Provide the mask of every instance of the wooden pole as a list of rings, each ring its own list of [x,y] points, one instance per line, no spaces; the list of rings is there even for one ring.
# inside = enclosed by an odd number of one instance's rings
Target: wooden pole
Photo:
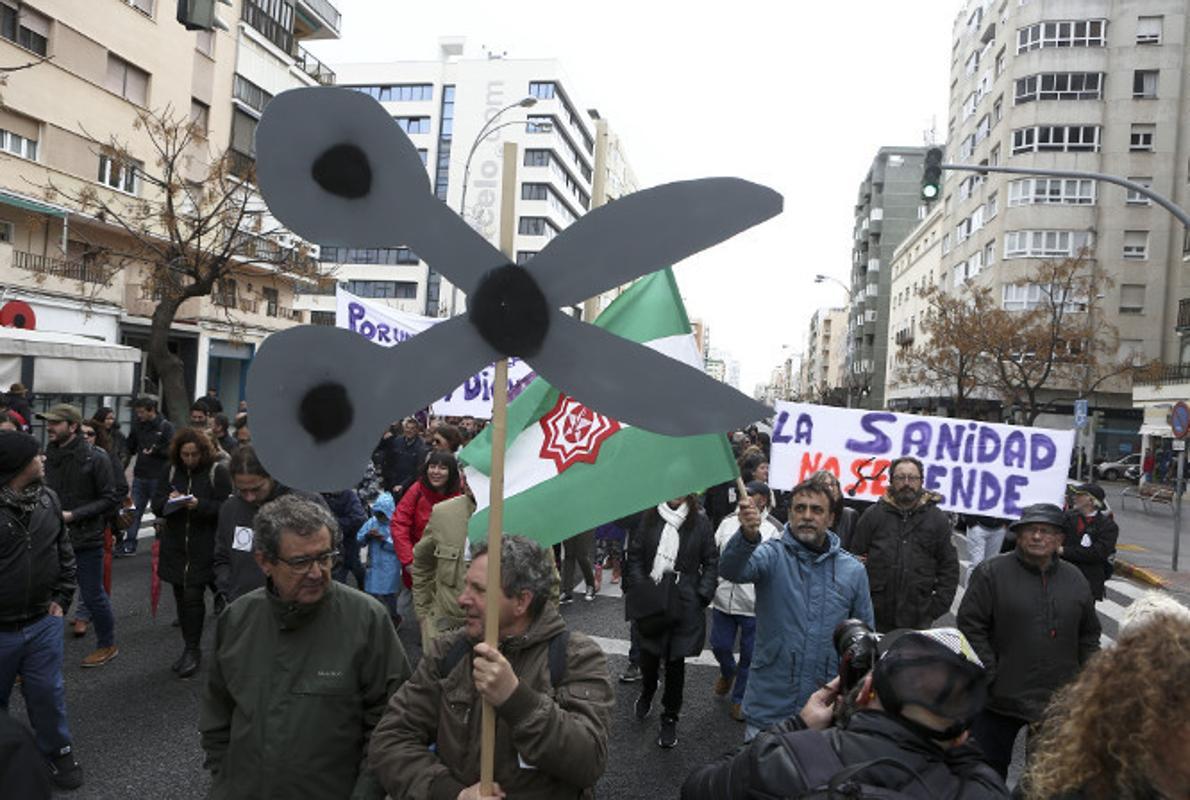
[[[487,572],[486,587],[485,644],[496,649],[499,644],[499,623],[501,583],[501,564],[503,521],[504,465],[507,430],[507,390],[508,360],[502,359],[496,362],[493,392]],[[496,713],[491,704],[485,699],[482,705],[481,749],[481,795],[491,795],[494,778],[494,758]]]

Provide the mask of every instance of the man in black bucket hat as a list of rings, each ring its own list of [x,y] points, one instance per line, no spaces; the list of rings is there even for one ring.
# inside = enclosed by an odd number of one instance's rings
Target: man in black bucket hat
[[[1077,674],[1085,662],[1099,649],[1100,629],[1089,584],[1079,569],[1057,557],[1066,531],[1066,516],[1059,506],[1042,502],[1025,508],[1020,518],[1009,526],[1016,533],[1016,550],[980,563],[973,572],[958,611],[957,623],[988,670],[990,682],[987,706],[975,721],[973,732],[989,763],[1003,778],[1007,773],[1015,739],[1021,727],[1037,723],[1053,693]]]

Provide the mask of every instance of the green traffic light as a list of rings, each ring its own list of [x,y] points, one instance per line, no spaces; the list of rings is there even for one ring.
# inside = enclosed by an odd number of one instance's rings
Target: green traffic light
[[[927,184],[922,187],[921,195],[924,200],[932,200],[936,199],[939,193],[939,187],[936,185]]]

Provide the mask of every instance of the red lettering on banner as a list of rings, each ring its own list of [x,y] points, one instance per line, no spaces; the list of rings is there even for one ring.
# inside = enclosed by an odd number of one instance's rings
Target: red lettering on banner
[[[816,471],[825,470],[834,474],[836,478],[840,478],[840,467],[838,459],[833,456],[828,457],[825,462],[822,461],[824,453],[819,452],[811,454],[807,452],[803,453],[799,476],[798,483],[805,480]]]

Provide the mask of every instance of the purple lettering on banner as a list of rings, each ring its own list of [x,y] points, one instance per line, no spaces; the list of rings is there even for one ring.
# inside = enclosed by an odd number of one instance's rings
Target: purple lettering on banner
[[[1045,434],[1035,433],[1030,436],[1030,470],[1035,472],[1045,470],[1054,464],[1057,453],[1057,449],[1051,438]]]
[[[1000,439],[998,433],[991,427],[985,426],[980,429],[978,437],[977,456],[978,463],[994,463],[998,458],[1000,453],[1001,445]]]
[[[386,343],[390,341],[389,338],[390,329],[388,325],[382,324],[377,324],[378,337],[378,341]]]
[[[360,320],[364,318],[366,311],[362,305],[351,301],[348,305],[348,319],[349,329],[354,332],[358,332],[356,323]]]
[[[789,419],[789,413],[786,411],[782,411],[778,414],[771,441],[776,444],[785,444],[790,442],[794,439],[792,435],[785,433],[784,428]]]
[[[929,447],[932,436],[932,424],[926,420],[907,424],[903,434],[901,455],[910,455],[912,450],[917,449],[911,454],[921,459],[928,458]]]
[[[363,336],[369,340],[371,340],[375,337],[376,331],[376,327],[371,321],[364,321],[359,327],[358,332]]]
[[[1023,476],[1013,475],[1006,479],[1004,491],[1004,516],[1011,518],[1018,518],[1021,514],[1022,510],[1019,504],[1021,497],[1020,490],[1024,487],[1028,485],[1029,479]]]
[[[977,470],[956,466],[952,468],[951,481],[950,504],[967,508],[972,507],[975,495]]]
[[[876,427],[877,423],[887,422],[893,422],[897,419],[894,414],[886,412],[873,412],[862,415],[861,425],[866,432],[872,435],[872,439],[868,441],[860,441],[852,439],[847,440],[846,447],[853,452],[868,455],[878,455],[886,453],[892,448],[892,442],[888,435]]]
[[[979,494],[978,510],[982,512],[994,509],[999,503],[1002,492],[999,482],[994,474],[990,472],[985,471],[981,472]]]
[[[959,461],[960,453],[964,430],[962,425],[954,425],[943,423],[940,427],[935,458],[941,460]]]
[[[1012,431],[1005,439],[1003,450],[1003,461],[1005,466],[1023,469],[1026,464],[1027,445],[1024,433],[1020,431]]]
[[[967,425],[970,433],[966,440],[966,444],[964,450],[963,462],[968,464],[972,462],[974,455],[974,447],[976,440],[975,432],[978,427],[977,423],[972,422]]]
[[[465,382],[464,387],[464,399],[469,401],[475,399],[480,396],[482,389],[482,385],[480,381],[480,376],[476,375],[468,378]]]
[[[941,482],[947,471],[945,466],[935,464],[927,466],[924,484],[924,488],[929,491],[938,491],[941,487]]]
[[[813,423],[812,417],[808,414],[800,414],[796,424],[794,443],[812,445]]]
[[[484,370],[481,374],[482,380],[483,400],[487,402],[491,401],[493,396],[493,391],[488,371]]]

